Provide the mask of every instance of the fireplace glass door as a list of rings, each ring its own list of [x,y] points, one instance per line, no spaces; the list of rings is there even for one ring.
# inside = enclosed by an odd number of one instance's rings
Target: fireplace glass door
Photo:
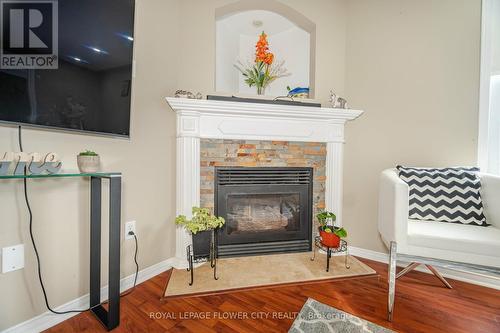
[[[300,228],[300,193],[265,193],[263,194],[249,194],[237,195],[239,194],[228,195],[227,200],[227,234],[235,236],[239,234],[266,232],[275,232],[279,233],[289,231],[298,231]]]
[[[307,180],[293,181],[289,178],[283,178],[283,174],[278,173],[279,177],[269,177],[272,168],[266,168],[266,176],[244,177],[233,177],[231,181],[227,181],[217,182],[216,195],[216,214],[225,218],[226,223],[219,234],[219,247],[221,255],[230,254],[252,254],[308,250],[310,246],[311,230],[312,198],[311,194],[312,184]],[[251,172],[253,168],[244,168],[247,172]],[[291,171],[281,167],[280,170]],[[298,168],[291,168],[296,172]],[[242,167],[236,170],[242,171]],[[228,169],[223,169],[226,173]]]

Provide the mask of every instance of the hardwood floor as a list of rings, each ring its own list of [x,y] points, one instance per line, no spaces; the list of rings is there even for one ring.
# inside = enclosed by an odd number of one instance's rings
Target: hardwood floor
[[[451,280],[454,289],[450,290],[443,287],[440,281],[431,275],[418,272],[411,272],[397,282],[396,306],[393,323],[386,321],[387,279],[387,266],[381,263],[359,258],[377,271],[381,276],[376,277],[299,285],[276,287],[200,297],[188,297],[171,299],[161,303],[159,299],[169,272],[163,273],[139,285],[134,292],[122,298],[121,307],[121,325],[112,332],[286,332],[292,324],[294,317],[309,297],[393,330],[404,332],[500,332],[500,291]],[[48,330],[47,332],[106,332],[91,313],[82,313]]]

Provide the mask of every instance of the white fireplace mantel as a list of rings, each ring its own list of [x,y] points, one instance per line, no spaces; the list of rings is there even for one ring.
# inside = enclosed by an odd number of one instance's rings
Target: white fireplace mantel
[[[200,205],[200,138],[220,139],[292,141],[311,142],[327,142],[325,197],[326,208],[336,213],[338,222],[342,224],[342,188],[344,125],[347,121],[353,120],[364,113],[360,110],[352,110],[271,104],[234,102],[166,97],[167,102],[176,113],[177,129],[177,151],[176,213],[191,216],[191,207]],[[191,241],[190,236],[184,228],[178,227],[176,233],[176,267],[185,267],[186,247]]]

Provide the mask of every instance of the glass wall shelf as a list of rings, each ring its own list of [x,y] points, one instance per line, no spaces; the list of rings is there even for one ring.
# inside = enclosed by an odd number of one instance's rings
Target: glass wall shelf
[[[101,172],[85,173],[81,173],[77,171],[66,171],[61,173],[53,174],[37,174],[15,175],[11,174],[5,175],[0,175],[0,180],[5,179],[19,179],[42,178],[52,178],[73,177],[105,177],[103,178],[112,177],[121,177],[121,173],[117,172]]]

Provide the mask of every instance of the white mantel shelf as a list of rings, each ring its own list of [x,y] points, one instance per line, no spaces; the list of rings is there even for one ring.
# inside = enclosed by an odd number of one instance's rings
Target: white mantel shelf
[[[208,115],[231,115],[261,117],[277,117],[300,120],[304,119],[315,120],[322,120],[343,121],[354,120],[364,112],[360,110],[330,108],[305,106],[259,103],[234,102],[211,100],[193,99],[166,97],[167,101],[174,111],[193,111]]]
[[[191,216],[191,207],[200,205],[200,139],[272,140],[277,141],[323,142],[327,143],[325,196],[326,209],[336,212],[338,222],[342,224],[343,160],[344,126],[346,122],[357,118],[363,114],[362,110],[340,109],[289,105],[203,100],[168,97],[166,99],[172,110],[176,112],[177,130],[177,151],[176,213]],[[190,235],[182,227],[178,227],[176,233],[176,268],[186,267],[186,247],[191,241]]]
[[[318,142],[343,142],[344,136],[344,125],[346,121],[354,120],[364,112],[359,110],[324,108],[305,106],[297,106],[273,104],[236,102],[191,99],[167,97],[167,101],[171,107],[177,114],[177,135],[219,139],[274,140]]]

